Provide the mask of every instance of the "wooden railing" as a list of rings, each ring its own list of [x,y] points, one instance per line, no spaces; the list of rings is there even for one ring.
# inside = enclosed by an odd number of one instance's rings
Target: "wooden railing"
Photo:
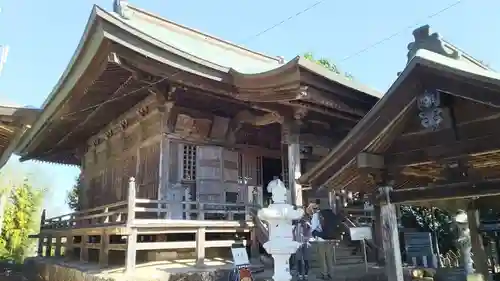
[[[42,220],[41,229],[63,229],[70,228],[93,227],[122,224],[126,222],[127,208],[127,200],[118,202],[81,211],[74,212],[46,219],[44,219],[42,214]]]
[[[346,217],[347,217],[358,226],[369,225],[370,227],[373,220],[374,215],[373,211],[370,210],[366,210],[362,208],[343,208],[342,210],[344,213]]]
[[[206,240],[206,233],[218,233],[244,229],[249,230],[251,215],[246,211],[251,209],[254,205],[244,204],[187,201],[179,202],[136,198],[136,190],[135,181],[132,177],[129,182],[128,200],[51,218],[45,220],[45,211],[42,215],[41,227],[39,236],[39,255],[52,256],[60,256],[62,247],[70,254],[74,248],[80,248],[80,260],[88,261],[88,249],[99,249],[99,264],[108,265],[109,250],[126,251],[125,270],[130,271],[135,269],[137,250],[194,249],[195,249],[196,259],[196,265],[204,266],[205,248],[230,247],[237,240]],[[195,233],[195,241],[173,241],[159,242],[139,241],[138,236],[159,232],[164,233]],[[166,215],[175,207],[182,206],[182,218],[172,219],[167,219]],[[126,242],[111,243],[110,239],[111,235],[121,235],[126,236]],[[98,240],[93,236],[101,236]],[[121,229],[118,233],[115,229]],[[81,238],[76,240],[75,236]],[[209,219],[210,217],[219,219]],[[74,229],[79,229],[76,233]]]
[[[53,229],[86,228],[119,225],[126,225],[138,219],[159,219],[164,220],[168,218],[174,220],[227,220],[231,221],[238,220],[251,220],[249,210],[255,206],[251,204],[229,203],[190,201],[174,201],[136,198],[135,183],[132,177],[129,187],[129,193],[128,200],[122,201],[85,210],[70,213],[47,219],[43,218],[41,224],[41,229]],[[177,212],[172,209],[181,207],[181,217],[170,218],[167,214]]]

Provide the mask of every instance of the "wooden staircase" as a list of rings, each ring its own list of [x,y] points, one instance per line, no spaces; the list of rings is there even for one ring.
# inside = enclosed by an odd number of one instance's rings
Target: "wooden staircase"
[[[347,234],[349,230],[349,227],[365,225],[361,223],[359,215],[360,211],[353,209],[344,218],[342,222],[342,226],[344,230],[344,235],[342,235],[340,242],[336,245],[335,250],[334,261],[336,265],[341,265],[362,264],[364,261],[363,249],[360,241],[350,241]],[[269,237],[269,233],[267,223],[259,219],[257,215],[258,208],[252,208],[251,213],[255,226],[255,235],[258,242],[261,245],[268,241]],[[267,265],[272,265],[272,258],[268,255],[262,255],[261,261]],[[316,256],[313,252],[311,267],[320,267],[316,260]],[[371,241],[366,241],[367,249],[370,250],[370,247],[375,247]],[[356,247],[356,243],[360,243],[358,247]],[[367,217],[364,213],[362,217]],[[271,262],[268,260],[271,259]]]

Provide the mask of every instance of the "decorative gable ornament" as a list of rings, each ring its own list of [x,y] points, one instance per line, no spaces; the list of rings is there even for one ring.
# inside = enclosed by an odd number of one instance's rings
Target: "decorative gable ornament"
[[[444,121],[443,114],[443,109],[439,106],[441,106],[441,100],[440,93],[436,90],[425,90],[423,94],[419,95],[417,98],[417,104],[419,111],[419,117],[421,121],[421,125],[426,129],[437,130]]]
[[[114,12],[120,16],[122,18],[126,20],[130,19],[130,15],[132,11],[130,9],[128,6],[128,2],[124,0],[114,0],[113,3],[113,12]]]

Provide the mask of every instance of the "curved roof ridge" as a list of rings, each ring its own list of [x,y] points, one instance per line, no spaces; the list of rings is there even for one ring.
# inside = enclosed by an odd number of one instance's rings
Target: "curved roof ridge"
[[[161,45],[168,46],[169,51],[179,52],[175,55],[179,55],[189,60],[194,58],[194,59],[202,61],[217,68],[226,72],[229,71],[229,67],[225,66],[198,56],[196,54],[192,54],[176,46],[167,43],[154,37],[150,34],[133,25],[130,24],[127,20],[123,20],[117,13],[113,12],[109,12],[101,8],[102,7],[97,6],[97,9],[99,9],[99,12],[103,13],[117,20],[122,24],[126,25],[129,28],[139,33],[144,36],[148,37],[148,39],[152,40]]]
[[[455,50],[461,53],[463,58],[476,65],[487,70],[494,71],[491,67],[487,65],[482,61],[478,59],[475,58],[469,54],[464,51],[460,48],[446,40],[447,39],[442,38],[441,40],[446,44],[444,45],[452,50]]]
[[[243,53],[247,53],[256,57],[260,57],[261,59],[265,59],[280,63],[280,58],[278,57],[272,56],[259,52],[250,49],[229,41],[220,38],[193,28],[180,24],[176,23],[156,14],[150,12],[129,4],[126,6],[135,12],[137,12],[148,17],[153,18],[178,29],[196,34],[196,35],[205,37],[212,40],[221,45],[225,45],[233,48],[242,52]]]
[[[352,79],[349,79],[342,74],[339,74],[329,70],[322,66],[308,59],[303,56],[300,56],[298,62],[300,66],[305,68],[314,73],[340,85],[344,86],[375,97],[380,99],[384,94],[384,93],[378,91],[360,82],[358,82]]]

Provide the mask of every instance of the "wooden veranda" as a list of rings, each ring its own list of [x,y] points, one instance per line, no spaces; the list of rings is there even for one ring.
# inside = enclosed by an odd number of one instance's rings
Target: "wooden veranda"
[[[409,62],[385,95],[355,127],[342,142],[311,170],[298,180],[304,184],[336,190],[363,191],[373,194],[376,216],[375,237],[378,244],[383,246],[389,280],[403,280],[394,204],[414,204],[440,207],[455,212],[460,209],[467,211],[476,270],[487,279],[489,274],[483,245],[478,230],[478,206],[494,203],[500,194],[500,136],[495,128],[500,124],[500,75],[472,58],[440,38],[439,34],[430,34],[428,25],[414,31],[415,41],[409,45]]]
[[[138,251],[153,253],[158,250],[194,249],[196,265],[203,268],[206,249],[215,248],[230,248],[235,242],[246,246],[253,223],[247,215],[252,206],[241,204],[217,204],[215,209],[213,203],[191,202],[170,202],[166,200],[156,200],[136,198],[135,178],[131,178],[129,183],[128,196],[127,200],[115,203],[51,218],[45,218],[45,211],[42,217],[40,233],[35,237],[39,238],[38,255],[48,257],[61,257],[64,252],[64,257],[68,259],[79,259],[83,261],[89,261],[91,251],[95,251],[94,257],[103,268],[111,263],[119,264],[124,261],[117,258],[110,260],[110,251],[125,253],[125,267],[128,272],[135,270],[137,260],[144,261],[149,257],[137,257]],[[166,219],[162,217],[154,218],[143,218],[145,214],[163,214],[169,211],[168,205],[179,204],[185,205],[186,212],[195,215],[198,219],[184,220]],[[205,220],[204,215],[208,213],[223,213],[229,216],[230,220]],[[168,239],[169,234],[177,235],[174,242]],[[238,214],[243,215],[241,219],[236,218]],[[192,205],[198,205],[191,210]],[[181,234],[183,239],[178,239]]]

